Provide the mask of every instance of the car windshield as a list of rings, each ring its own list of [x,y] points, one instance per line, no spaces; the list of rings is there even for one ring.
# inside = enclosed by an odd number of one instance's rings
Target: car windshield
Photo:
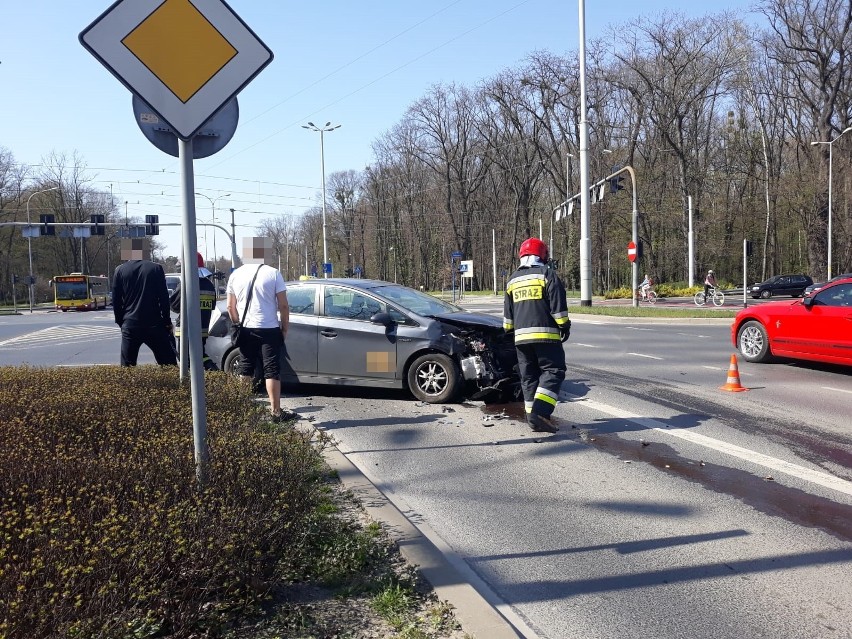
[[[378,293],[399,306],[414,313],[425,316],[450,312],[464,312],[460,307],[432,296],[404,286],[391,285],[373,289]]]

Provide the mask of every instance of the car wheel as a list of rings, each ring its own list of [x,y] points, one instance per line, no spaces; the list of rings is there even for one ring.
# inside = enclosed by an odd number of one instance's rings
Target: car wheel
[[[772,294],[770,290],[765,290],[761,291],[760,296],[763,299],[769,299],[772,295]]]
[[[233,375],[238,375],[238,371],[237,368],[240,357],[239,349],[233,348],[226,356],[224,360],[222,370],[227,373]]]
[[[419,357],[412,363],[408,371],[407,379],[409,388],[416,398],[427,403],[445,403],[451,401],[458,394],[460,378],[458,367],[453,359],[443,354],[430,353]]]
[[[757,363],[767,361],[771,356],[769,345],[768,337],[765,329],[761,323],[757,321],[748,321],[741,326],[738,332],[737,339],[737,346],[744,359],[749,362]]]

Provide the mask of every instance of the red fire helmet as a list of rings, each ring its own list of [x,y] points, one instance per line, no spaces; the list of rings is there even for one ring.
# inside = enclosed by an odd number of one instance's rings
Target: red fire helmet
[[[536,238],[529,238],[522,243],[519,250],[519,257],[523,257],[529,255],[537,255],[542,261],[546,262],[548,258],[548,249],[547,244]]]

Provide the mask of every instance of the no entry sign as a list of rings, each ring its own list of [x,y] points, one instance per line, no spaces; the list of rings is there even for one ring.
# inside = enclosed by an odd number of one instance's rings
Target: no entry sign
[[[630,241],[627,246],[627,255],[630,262],[635,262],[637,255],[637,251],[636,244],[632,241]]]

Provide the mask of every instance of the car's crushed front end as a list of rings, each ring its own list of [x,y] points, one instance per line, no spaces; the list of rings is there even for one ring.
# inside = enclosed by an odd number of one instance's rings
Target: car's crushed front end
[[[448,313],[432,316],[447,328],[447,334],[456,341],[451,354],[458,359],[464,381],[471,387],[468,394],[473,399],[481,399],[486,401],[515,400],[520,396],[519,377],[517,371],[517,357],[512,338],[504,332],[501,322],[498,318],[472,313]]]

